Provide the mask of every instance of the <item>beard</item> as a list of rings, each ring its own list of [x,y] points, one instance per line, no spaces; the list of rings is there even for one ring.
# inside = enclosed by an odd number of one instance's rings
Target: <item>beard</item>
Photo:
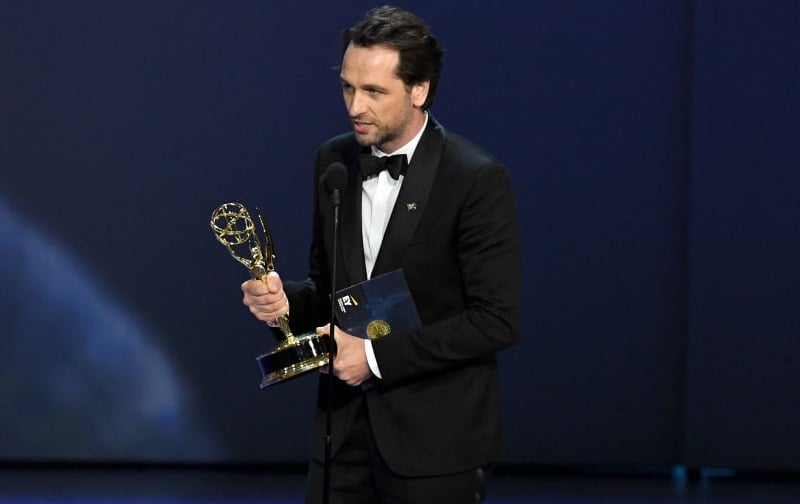
[[[373,123],[374,131],[368,134],[362,134],[356,133],[355,137],[358,143],[363,146],[370,146],[374,145],[377,147],[397,139],[400,133],[397,128],[388,127],[384,125],[380,125]]]
[[[363,146],[375,146],[382,151],[387,152],[382,146],[392,143],[406,135],[408,128],[412,121],[412,115],[410,110],[393,123],[381,123],[375,118],[369,118],[369,122],[375,130],[368,134],[362,134],[356,133],[355,138],[358,143]],[[355,120],[363,120],[363,118],[359,118]],[[399,145],[396,148],[403,146]]]

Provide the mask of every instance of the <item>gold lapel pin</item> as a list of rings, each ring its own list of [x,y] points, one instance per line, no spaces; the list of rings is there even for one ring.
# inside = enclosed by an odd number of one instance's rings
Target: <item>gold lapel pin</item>
[[[407,210],[409,211],[413,211],[417,209],[417,203],[413,202],[409,203],[407,203]]]

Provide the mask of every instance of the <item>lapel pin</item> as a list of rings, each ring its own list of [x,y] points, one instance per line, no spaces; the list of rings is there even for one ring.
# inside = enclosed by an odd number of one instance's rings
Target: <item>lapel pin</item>
[[[407,210],[409,211],[413,211],[417,209],[417,203],[415,202],[410,202],[412,203],[407,203]]]

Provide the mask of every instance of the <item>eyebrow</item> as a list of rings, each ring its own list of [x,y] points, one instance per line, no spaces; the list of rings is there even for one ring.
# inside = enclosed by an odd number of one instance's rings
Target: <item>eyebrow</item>
[[[389,92],[388,88],[386,88],[377,84],[365,84],[359,87],[362,89],[374,90],[382,92]],[[355,86],[344,78],[340,76],[340,84],[345,85],[351,86],[355,88]]]

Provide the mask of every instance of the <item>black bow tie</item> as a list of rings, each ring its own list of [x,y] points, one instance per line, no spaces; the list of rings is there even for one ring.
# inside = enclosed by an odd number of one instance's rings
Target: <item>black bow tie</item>
[[[370,177],[378,175],[382,170],[388,170],[392,178],[397,180],[401,174],[405,174],[408,165],[407,158],[405,154],[380,157],[376,157],[369,154],[365,154],[360,156],[360,166],[363,177],[365,180]]]

